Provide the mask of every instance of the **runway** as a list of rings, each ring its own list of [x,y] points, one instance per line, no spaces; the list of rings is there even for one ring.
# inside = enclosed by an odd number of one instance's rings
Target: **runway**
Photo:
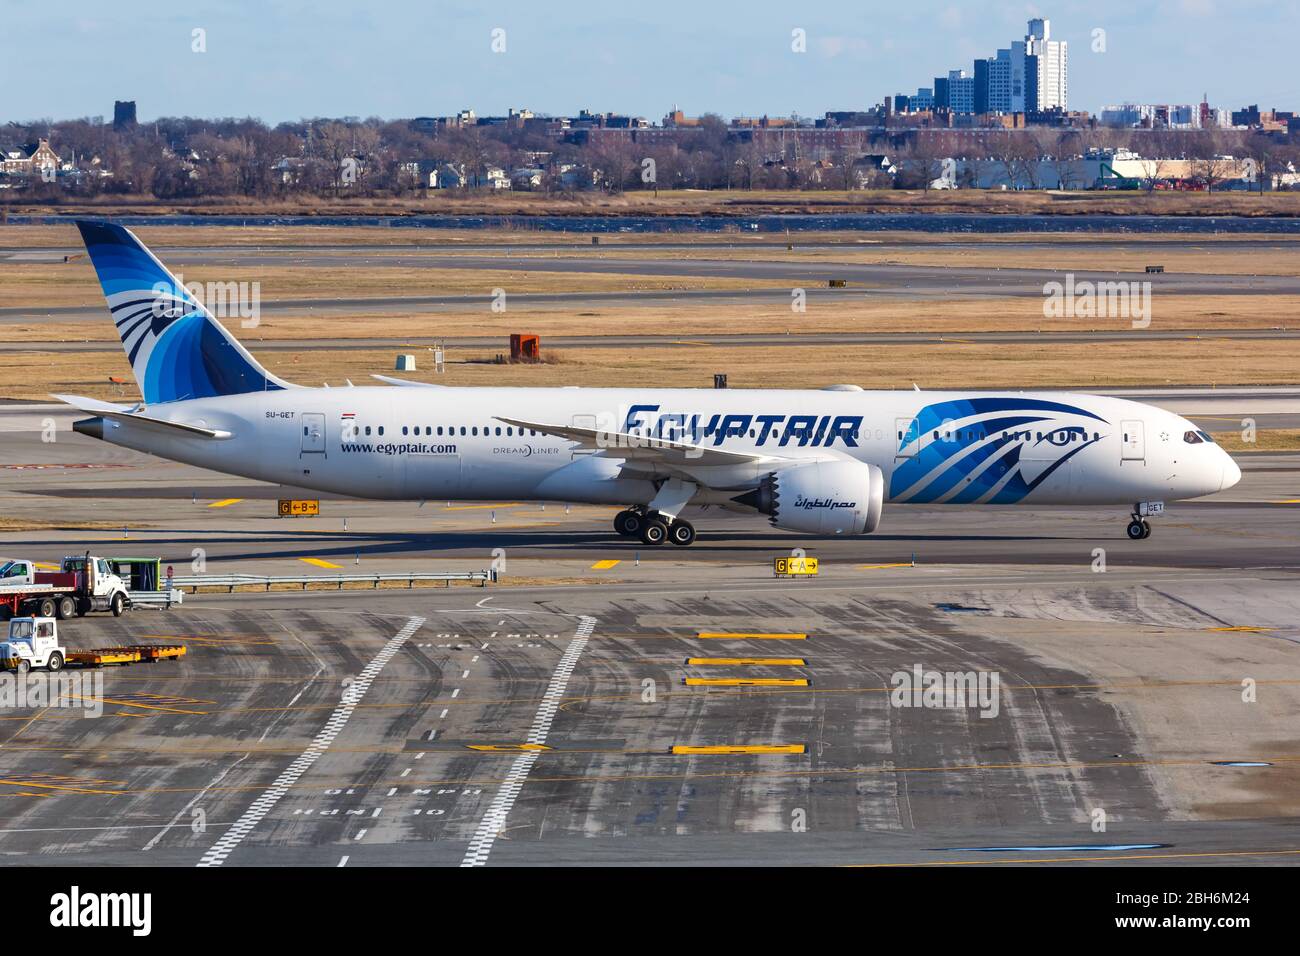
[[[1043,299],[1046,284],[1064,282],[1067,271],[1079,282],[1149,282],[1152,297],[1171,295],[1226,296],[1300,294],[1300,277],[1290,276],[1164,272],[1160,274],[957,266],[682,258],[638,258],[628,255],[545,255],[533,250],[514,254],[509,250],[493,255],[437,254],[329,255],[314,249],[226,252],[180,249],[165,258],[173,268],[200,267],[233,276],[243,269],[279,266],[300,269],[388,268],[631,276],[691,279],[749,280],[767,285],[746,289],[661,289],[601,291],[515,292],[510,299],[520,306],[566,305],[574,310],[596,305],[788,300],[791,288],[804,288],[808,296],[835,302],[858,296],[932,300],[954,297]],[[465,308],[492,302],[491,289],[480,295],[411,294],[329,298],[267,297],[260,306],[265,315],[358,313]],[[38,309],[8,306],[0,309],[0,322],[83,321],[104,317],[102,310],[70,306]],[[844,280],[845,288],[828,288],[831,280]]]
[[[102,716],[56,706],[0,711],[0,856],[6,863],[211,866],[907,865],[911,866],[1288,864],[1300,857],[1294,715],[1300,702],[1300,456],[1243,455],[1243,482],[1226,495],[1173,506],[1146,542],[1124,539],[1122,509],[886,510],[882,533],[855,540],[791,538],[751,518],[699,514],[700,543],[686,550],[629,544],[607,528],[612,509],[503,502],[379,503],[327,498],[319,519],[274,518],[275,488],[151,459],[64,431],[69,413],[37,404],[0,407],[0,513],[42,525],[5,531],[5,551],[47,561],[75,552],[157,554],[177,572],[296,574],[500,567],[502,583],[486,588],[194,593],[179,608],[65,621],[64,643],[75,647],[165,641],[187,644],[184,661],[103,671]],[[972,675],[984,695],[934,701],[893,693],[913,674]],[[1289,391],[1252,396],[1167,390],[1158,401],[1256,403],[1278,417],[1295,414]],[[798,545],[823,562],[816,580],[774,580],[770,560]],[[57,441],[39,440],[44,418],[54,418]]]

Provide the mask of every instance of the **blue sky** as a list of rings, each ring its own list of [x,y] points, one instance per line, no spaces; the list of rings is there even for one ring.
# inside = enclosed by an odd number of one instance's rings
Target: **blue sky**
[[[284,0],[174,2],[81,0],[0,0],[0,121],[111,115],[113,99],[136,99],[142,120],[164,115],[258,116],[272,123],[306,117],[443,115],[468,106],[484,116],[518,106],[553,114],[613,110],[660,119],[675,103],[689,113],[805,115],[870,106],[889,93],[907,92],[1023,36],[1028,16],[1049,16],[1055,37],[1070,41],[1070,105],[1092,111],[1116,101],[1197,102],[1206,91],[1215,106],[1300,108],[1300,78],[1295,71],[1295,40],[1300,34],[1300,0],[1059,0],[1053,3],[835,0],[801,4],[771,0],[599,0],[395,0],[371,2]],[[791,52],[791,31],[806,30],[807,53]],[[191,52],[193,29],[206,30],[207,52]],[[492,52],[492,30],[505,30],[505,53]],[[1094,29],[1105,30],[1105,52],[1092,52]]]

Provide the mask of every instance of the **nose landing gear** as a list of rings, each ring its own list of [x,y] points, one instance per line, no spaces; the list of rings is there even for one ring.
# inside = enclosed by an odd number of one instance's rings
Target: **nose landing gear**
[[[640,539],[645,545],[658,546],[667,542],[683,547],[693,544],[696,539],[696,531],[691,523],[681,518],[671,519],[657,512],[652,512],[642,508],[631,508],[618,513],[614,520],[614,529],[621,536]]]
[[[1148,522],[1134,515],[1131,520],[1126,529],[1127,535],[1131,540],[1141,540],[1149,537],[1151,533],[1151,528]]]
[[[1130,522],[1127,526],[1126,531],[1129,540],[1141,540],[1151,537],[1151,526],[1146,519],[1150,516],[1154,516],[1162,514],[1164,510],[1164,502],[1138,502],[1134,506]]]

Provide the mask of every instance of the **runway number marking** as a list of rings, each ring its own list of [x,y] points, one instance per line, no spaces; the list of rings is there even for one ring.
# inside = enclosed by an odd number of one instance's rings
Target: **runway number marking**
[[[466,851],[460,867],[478,867],[486,864],[496,838],[506,827],[508,815],[540,753],[536,750],[531,750],[516,757],[503,783],[493,799]],[[595,627],[596,618],[583,615],[574,637],[565,651],[550,681],[525,744],[544,745],[572,673]]]
[[[303,752],[241,816],[231,828],[205,853],[197,865],[201,867],[221,866],[229,855],[329,748],[365,695],[373,681],[387,663],[425,622],[424,617],[412,617],[384,646],[366,666],[356,680],[345,689],[341,702],[334,710],[323,728]]]

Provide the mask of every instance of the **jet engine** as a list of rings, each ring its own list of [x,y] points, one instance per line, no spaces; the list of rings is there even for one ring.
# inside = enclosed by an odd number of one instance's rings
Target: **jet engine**
[[[884,477],[879,466],[853,461],[814,461],[773,472],[763,478],[756,490],[733,500],[750,506],[767,515],[772,525],[785,530],[821,535],[864,534],[874,532],[879,525],[883,509]]]

